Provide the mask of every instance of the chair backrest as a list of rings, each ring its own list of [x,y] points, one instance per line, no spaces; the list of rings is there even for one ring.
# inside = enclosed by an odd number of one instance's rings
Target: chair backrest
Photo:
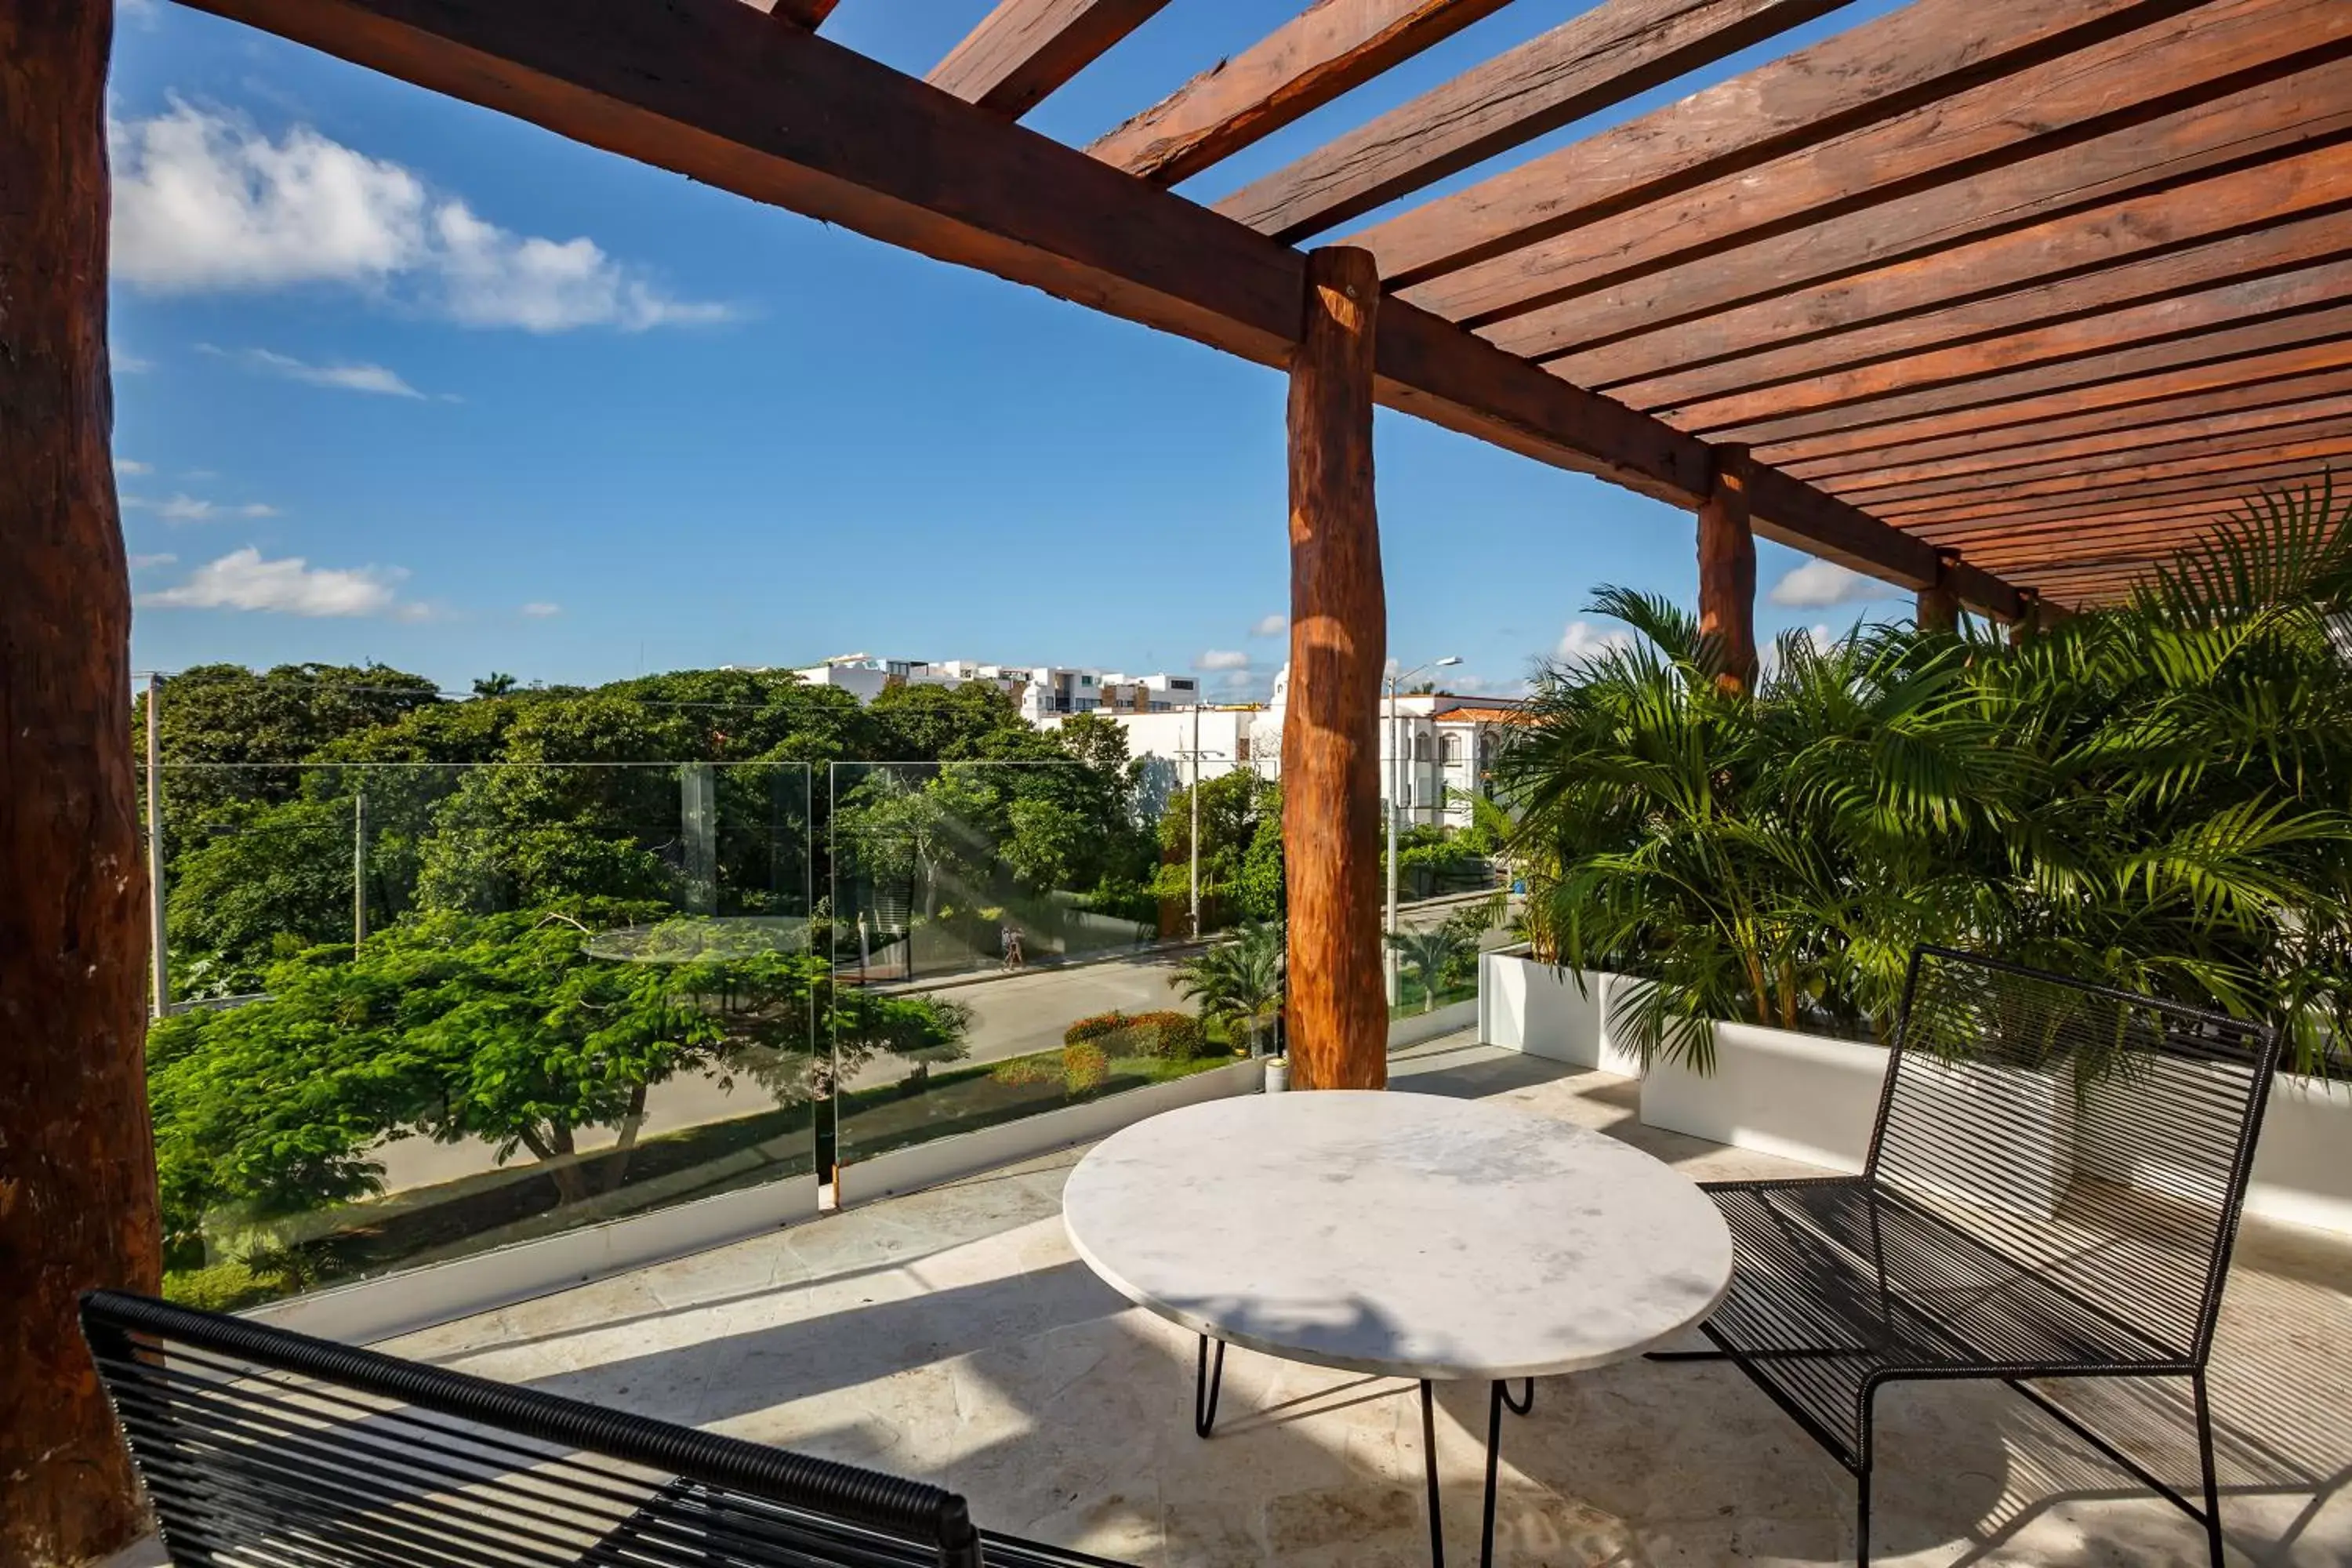
[[[573,1568],[584,1564],[656,1568],[732,1565],[981,1568],[982,1545],[961,1497],[935,1487],[625,1414],[127,1293],[100,1290],[83,1299],[81,1323],[175,1564],[365,1563],[373,1568]]]
[[[2184,1362],[2205,1363],[2279,1047],[2271,1027],[1944,949],[1924,948],[1916,954],[1865,1172],[1880,1184],[1927,1207],[2026,1272],[2127,1325]]]

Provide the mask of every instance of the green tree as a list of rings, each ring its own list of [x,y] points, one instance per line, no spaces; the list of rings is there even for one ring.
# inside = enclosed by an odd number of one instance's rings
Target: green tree
[[[1385,941],[1416,977],[1423,992],[1420,1012],[1433,1011],[1439,994],[1458,980],[1468,961],[1476,955],[1476,938],[1448,921],[1436,926],[1386,932]]]
[[[1242,1031],[1254,1056],[1266,1029],[1279,1017],[1284,1003],[1285,934],[1279,924],[1246,921],[1230,940],[1216,942],[1178,966],[1169,984],[1193,1004],[1202,1019],[1221,1022]]]

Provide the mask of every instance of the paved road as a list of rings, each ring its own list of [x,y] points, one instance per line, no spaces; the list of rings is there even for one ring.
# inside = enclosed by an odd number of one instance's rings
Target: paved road
[[[919,982],[909,989],[939,994],[972,1008],[974,1016],[962,1065],[982,1065],[1060,1046],[1070,1022],[1115,1008],[1133,1012],[1171,1007],[1190,1010],[1169,980],[1190,950],[1178,947],[1072,965],[1045,965],[1009,974],[991,973],[943,982]],[[756,1113],[773,1104],[758,1084],[738,1078],[730,1090],[708,1075],[676,1078],[649,1090],[644,1135],[648,1136]],[[492,1168],[496,1162],[490,1146],[473,1141],[444,1145],[411,1137],[381,1150],[389,1192],[449,1181]],[[883,1058],[853,1077],[845,1087],[862,1089],[893,1082],[907,1076],[905,1062]],[[1400,912],[1400,924],[1411,929],[1438,923],[1458,905],[1452,901],[1436,901]],[[608,1129],[588,1129],[576,1140],[583,1153],[611,1146],[615,1137]]]

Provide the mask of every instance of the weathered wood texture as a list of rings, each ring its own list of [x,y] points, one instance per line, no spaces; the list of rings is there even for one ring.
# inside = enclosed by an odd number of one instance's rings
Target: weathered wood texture
[[[1750,526],[1748,497],[1749,460],[1743,448],[1727,447],[1717,448],[1717,470],[1712,489],[1698,510],[1697,541],[1699,629],[1703,637],[1713,639],[1719,661],[1717,683],[1727,691],[1750,690],[1757,675],[1758,653],[1754,622],[1757,569],[1755,541]]]
[[[2220,28],[2182,17],[1769,160],[1706,174],[1686,189],[1672,177],[1679,143],[1661,152],[1620,128],[1583,144],[1591,157],[1665,164],[1663,193],[1612,196],[1597,163],[1562,173],[1579,184],[1549,193],[1555,202],[1580,203],[1557,237],[1504,252],[1406,290],[1417,302],[1482,327],[1512,352],[1548,357],[1604,345],[1621,337],[1665,331],[1714,311],[1838,280],[1844,276],[2208,172],[2281,154],[2352,126],[2336,57],[2346,40],[2323,37],[2316,49],[2273,15],[2260,11]],[[1670,127],[1738,141],[1739,121],[1732,104],[1715,105],[1721,125]],[[2247,11],[2275,0],[2238,0]],[[1365,237],[1382,243],[1388,224]]]
[[[929,84],[1007,119],[1017,119],[1155,15],[1168,0],[1003,0],[929,75]]]
[[[2225,402],[2219,410],[2168,418],[2142,416],[2139,423],[2117,427],[2070,422],[2069,429],[1986,434],[1947,454],[1943,442],[1881,462],[1830,469],[1814,478],[1816,483],[1832,483],[1856,503],[1867,506],[1874,495],[1912,486],[1972,479],[2012,471],[2041,462],[2093,458],[2201,440],[2231,438],[2242,433],[2283,429],[2327,420],[2352,419],[2352,390],[2316,386],[2317,395],[2240,406]],[[2237,390],[2236,395],[2263,393],[2259,387]]]
[[[196,5],[591,144],[958,265],[970,266],[1273,366],[1286,363],[1296,337],[1303,260],[1298,252],[805,31],[774,25],[733,0],[513,0],[490,7],[463,0],[191,0]],[[1706,445],[1506,353],[1428,312],[1395,304],[1381,312],[1377,396],[1387,405],[1560,467],[1594,474],[1679,507],[1696,507],[1711,468]],[[1765,500],[1759,473],[1758,527],[1910,586],[1926,580],[1933,560],[1916,542],[1804,484],[1778,484]],[[1988,577],[1978,584],[1998,614],[2008,589]]]
[[[2233,384],[2242,374],[2229,368],[2240,362],[2296,347],[2329,348],[2352,335],[2352,305],[2276,316],[2074,361],[2032,365],[1948,385],[1937,385],[1795,410],[1769,409],[1747,421],[1716,416],[1689,423],[1713,438],[1764,447],[1811,436],[1905,423],[1920,416],[1997,407],[2063,394],[2095,394],[2104,389],[2112,400],[2148,397],[2202,383]]]
[[[128,577],[110,464],[111,412],[106,343],[109,202],[103,100],[113,8],[100,0],[0,0],[0,1565],[80,1563],[125,1545],[142,1528],[132,1479],[76,1324],[78,1295],[101,1285],[154,1290],[161,1268],[157,1194],[143,1080],[145,911],[131,748]]]
[[[1091,156],[1160,184],[1174,184],[1213,165],[1501,7],[1507,0],[1316,0],[1315,4],[1250,48],[1199,75],[1166,99],[1108,133],[1087,148]]]
[[[1627,346],[1552,363],[1556,373],[1643,408],[1671,405],[1889,359],[1943,352],[1995,337],[2080,320],[2328,261],[2352,250],[2352,210],[2344,193],[2352,183],[2352,142],[2310,156],[2190,184],[1897,265],[1834,286],[1688,324],[1689,343],[1672,350],[1673,363],[1655,363],[1664,340],[1645,340],[1639,360]]]
[[[1217,204],[1220,210],[1286,242],[1351,219],[1474,164],[1833,9],[1845,0],[1604,0],[1565,24],[1423,95],[1254,183]]]
[[[1307,257],[1303,329],[1290,373],[1288,418],[1291,593],[1290,673],[1283,737],[1285,867],[1287,895],[1287,1046],[1296,1085],[1304,1089],[1375,1089],[1386,1086],[1387,1016],[1381,961],[1378,702],[1385,659],[1386,616],[1373,479],[1372,393],[1379,279],[1370,253],[1335,247]]]
[[[1916,623],[1919,630],[1950,635],[1958,632],[1960,603],[1950,584],[1949,566],[1958,561],[1956,555],[1944,557],[1947,567],[1935,583],[1918,592],[1916,601]]]
[[[1890,507],[1990,494],[2021,494],[2056,483],[2086,489],[2125,471],[2178,463],[2196,463],[2206,468],[2226,468],[2273,452],[2290,454],[2307,451],[2310,442],[2352,439],[2352,414],[2226,434],[2208,433],[2169,441],[2149,438],[2113,450],[2011,463],[1998,469],[1877,489],[1854,498],[1867,502],[1878,515]]]
[[[1788,438],[1773,444],[1771,457],[1793,463],[1868,466],[1874,453],[1908,456],[1913,450],[1948,454],[1997,439],[2013,441],[2084,430],[2130,429],[2147,422],[2188,413],[2263,405],[2274,399],[2290,401],[2341,390],[2352,363],[2352,337],[2327,334],[2313,342],[2171,371],[2154,383],[2135,381],[2095,383],[1952,412],[1936,412]]]
[[[1518,251],[1492,286],[1452,279],[1415,300],[1459,320],[1486,308],[1464,290],[1486,288],[1495,307],[1522,300],[1529,291],[1513,269],[1542,264],[1544,253],[1529,248],[1613,213],[1629,212],[1991,81],[2185,7],[2183,0],[2056,0],[2031,6],[1988,6],[1967,0],[1919,1],[1658,110],[1513,167],[1349,237],[1374,249],[1391,286],[1412,286]],[[1851,182],[1843,167],[1813,177],[1796,199],[1818,206],[1824,184]],[[1780,206],[1768,185],[1751,188],[1750,200]]]
[[[1702,429],[1730,428],[1766,419],[1873,403],[1926,388],[1965,392],[1969,384],[1996,377],[2011,378],[2040,366],[2099,368],[2147,345],[2194,339],[2202,353],[2228,352],[2232,332],[2352,299],[2352,258],[2340,258],[2287,272],[2213,285],[2189,293],[2102,310],[2073,319],[1967,341],[1956,345],[1790,378],[1756,389],[1737,388],[1643,410],[1665,414],[1676,423]]]

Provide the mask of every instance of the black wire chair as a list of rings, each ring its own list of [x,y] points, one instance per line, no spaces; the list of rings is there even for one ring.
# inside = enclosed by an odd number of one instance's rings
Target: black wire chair
[[[1655,1360],[1729,1359],[1858,1479],[1857,1562],[1868,1565],[1874,1395],[1896,1380],[1993,1379],[2006,1384],[2205,1526],[2213,1568],[2223,1562],[2206,1370],[2252,1160],[2279,1047],[2268,1027],[1940,948],[1916,953],[1864,1172],[1857,1177],[1706,1184],[1732,1231],[1736,1259],[1729,1293],[1702,1330],[1716,1350],[1653,1354]],[[2172,1375],[2190,1379],[2202,1475],[2201,1509],[2026,1380]]]
[[[962,1497],[935,1487],[626,1414],[131,1294],[104,1289],[83,1298],[82,1327],[176,1568],[255,1563],[298,1568],[1121,1568],[1117,1563],[975,1530]]]

